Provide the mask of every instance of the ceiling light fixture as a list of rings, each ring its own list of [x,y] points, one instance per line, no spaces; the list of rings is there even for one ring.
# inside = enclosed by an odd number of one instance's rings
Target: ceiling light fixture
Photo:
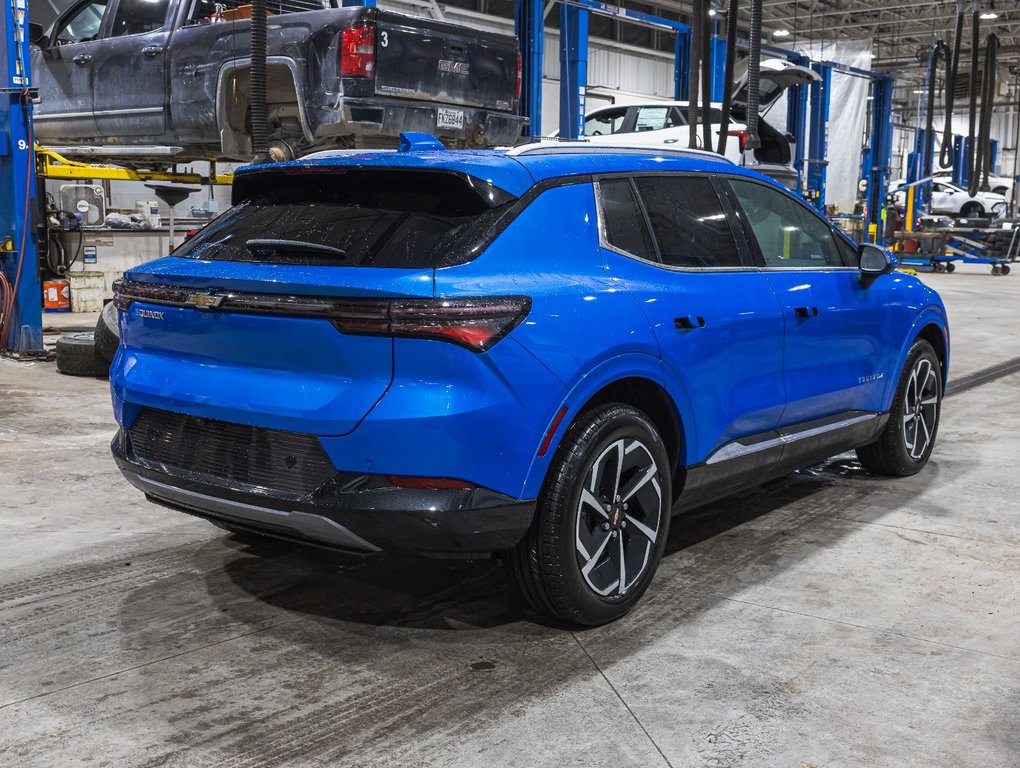
[[[998,14],[992,10],[981,13],[979,17],[982,20],[994,20],[998,18]]]
[[[708,10],[708,14],[711,18],[717,15],[717,11],[713,8]]]
[[[779,38],[783,38],[787,37],[791,34],[789,30],[785,29],[778,29],[773,32],[773,36]]]

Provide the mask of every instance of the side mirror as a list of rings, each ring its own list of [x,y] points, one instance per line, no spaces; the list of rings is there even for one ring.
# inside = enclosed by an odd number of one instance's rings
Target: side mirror
[[[859,269],[862,275],[872,277],[889,273],[899,264],[899,260],[884,248],[870,243],[863,243],[858,247],[859,263]]]
[[[45,30],[41,24],[29,22],[28,29],[29,42],[34,45],[41,47],[45,47],[46,41]]]

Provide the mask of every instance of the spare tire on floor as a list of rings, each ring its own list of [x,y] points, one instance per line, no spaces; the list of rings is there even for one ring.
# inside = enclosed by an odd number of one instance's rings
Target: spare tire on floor
[[[96,352],[94,332],[80,332],[63,336],[56,342],[56,363],[59,371],[70,375],[100,377],[107,375],[110,366]]]
[[[100,357],[104,359],[107,365],[111,364],[117,352],[119,345],[119,331],[118,320],[119,312],[113,301],[105,305],[97,322],[95,330],[95,348]]]

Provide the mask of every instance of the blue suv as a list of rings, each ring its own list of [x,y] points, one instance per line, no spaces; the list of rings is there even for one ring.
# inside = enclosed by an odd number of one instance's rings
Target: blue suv
[[[122,341],[110,377],[119,431],[112,450],[126,478],[154,502],[205,518],[229,530],[360,552],[399,551],[439,557],[501,556],[533,608],[567,621],[594,626],[620,617],[640,599],[660,562],[672,515],[854,448],[866,469],[899,477],[922,469],[935,442],[949,356],[948,322],[939,296],[912,276],[894,272],[895,259],[874,245],[855,246],[805,203],[768,179],[708,153],[538,144],[510,150],[449,151],[427,135],[405,135],[399,152],[331,152],[288,163],[241,169],[234,182],[232,208],[167,258],[133,269],[115,287]]]

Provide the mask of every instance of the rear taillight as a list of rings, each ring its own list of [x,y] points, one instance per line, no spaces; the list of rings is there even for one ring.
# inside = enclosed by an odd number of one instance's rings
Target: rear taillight
[[[732,136],[737,137],[738,141],[739,149],[742,153],[745,149],[746,131],[744,130],[731,130],[727,132],[727,136]]]
[[[343,77],[373,77],[375,72],[375,28],[374,24],[363,22],[344,29],[342,33],[340,70]]]
[[[522,59],[521,54],[518,50],[516,57],[516,69],[515,92],[515,98],[519,100],[522,92]]]
[[[330,318],[334,326],[342,332],[357,334],[373,334],[403,337],[435,339],[455,343],[477,352],[488,350],[522,321],[530,309],[530,298],[516,296],[483,298],[420,300],[381,300],[359,301],[334,305]]]

